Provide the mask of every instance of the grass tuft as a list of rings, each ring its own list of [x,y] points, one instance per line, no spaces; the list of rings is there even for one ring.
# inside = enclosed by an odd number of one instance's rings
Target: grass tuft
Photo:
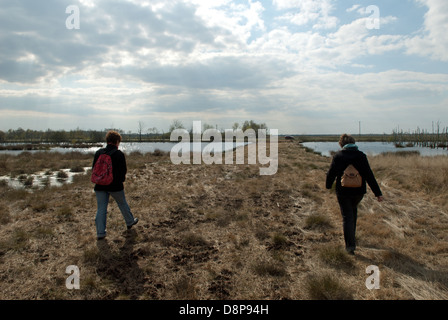
[[[187,233],[182,240],[183,243],[187,246],[207,246],[208,244],[208,243],[204,238],[203,236],[190,232],[191,233]]]
[[[287,272],[284,266],[279,263],[275,261],[272,261],[263,260],[256,262],[253,266],[253,270],[257,275],[262,276],[283,277],[287,276]]]
[[[12,250],[13,251],[20,251],[26,248],[27,244],[30,237],[29,233],[24,230],[19,228],[20,229],[15,229],[9,239],[0,242],[0,252],[4,252]]]
[[[305,220],[305,228],[310,229],[328,229],[328,228],[332,227],[330,219],[326,216],[322,214],[318,213],[312,213],[312,214],[308,216]]]
[[[325,274],[314,275],[308,278],[305,285],[306,290],[311,299],[316,300],[349,300],[353,299],[353,296],[349,289],[342,284],[334,275],[325,273]]]
[[[11,222],[11,216],[7,207],[0,207],[0,224],[3,225],[7,224],[7,223]]]
[[[352,268],[354,265],[352,260],[345,250],[341,246],[330,244],[331,245],[326,245],[319,249],[319,256],[322,261],[331,266],[339,268]]]

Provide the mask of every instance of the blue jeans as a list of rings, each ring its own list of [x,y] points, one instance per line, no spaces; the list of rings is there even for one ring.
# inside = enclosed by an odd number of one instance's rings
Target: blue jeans
[[[97,211],[95,219],[96,228],[98,237],[102,237],[106,236],[106,231],[107,209],[109,201],[109,196],[112,196],[116,202],[123,216],[127,226],[133,225],[134,221],[134,217],[132,213],[126,200],[124,190],[116,192],[100,191],[95,191],[96,195],[97,203]]]

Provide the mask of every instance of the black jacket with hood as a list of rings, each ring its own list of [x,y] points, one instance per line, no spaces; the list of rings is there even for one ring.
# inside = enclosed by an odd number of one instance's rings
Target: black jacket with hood
[[[113,176],[113,182],[109,185],[101,185],[95,184],[94,191],[104,191],[115,192],[124,190],[124,183],[127,171],[125,156],[120,150],[119,151],[117,146],[111,144],[107,144],[106,148],[99,149],[95,154],[92,166],[92,170],[101,153],[105,151],[110,154],[111,150],[115,150],[111,155],[112,162]]]
[[[367,157],[363,152],[359,151],[356,145],[350,144],[352,145],[347,145],[333,156],[332,162],[326,178],[326,188],[330,190],[336,178],[336,195],[360,195],[366,193],[366,183],[367,183],[376,197],[383,195],[368,162]],[[353,188],[343,187],[341,184],[341,178],[345,169],[351,164],[359,171],[362,178],[362,186],[358,188]]]

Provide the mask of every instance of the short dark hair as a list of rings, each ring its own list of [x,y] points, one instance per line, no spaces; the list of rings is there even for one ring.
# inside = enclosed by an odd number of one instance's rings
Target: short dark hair
[[[117,142],[121,142],[122,141],[122,137],[121,136],[117,131],[111,130],[107,132],[106,137],[106,142],[109,144],[117,144]]]
[[[355,140],[351,135],[347,134],[342,134],[339,140],[339,144],[341,148],[348,144],[354,144],[355,142]]]

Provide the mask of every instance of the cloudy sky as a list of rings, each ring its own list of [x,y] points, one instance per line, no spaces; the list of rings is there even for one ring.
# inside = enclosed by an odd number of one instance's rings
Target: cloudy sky
[[[173,120],[180,120],[188,129],[196,119],[223,129],[232,128],[233,123],[248,120],[264,123],[283,134],[357,133],[360,121],[363,133],[391,133],[394,128],[404,129],[431,128],[432,122],[440,121],[442,127],[448,126],[448,0],[440,0],[217,0],[0,0],[0,130],[17,129],[102,129],[111,127],[136,132],[140,120],[146,129],[153,128],[166,132]]]

